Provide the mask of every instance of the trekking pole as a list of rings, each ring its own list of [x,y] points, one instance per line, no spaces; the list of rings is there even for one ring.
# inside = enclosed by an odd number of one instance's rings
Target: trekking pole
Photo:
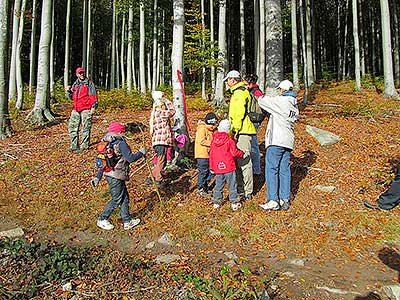
[[[157,185],[154,177],[152,173],[152,171],[150,165],[148,161],[147,156],[144,156],[145,163],[148,169],[149,173],[150,176],[154,187],[158,197],[161,203],[162,203],[162,199]],[[143,147],[145,147],[144,132],[142,128],[140,126],[139,128],[141,132],[142,137],[142,141]]]

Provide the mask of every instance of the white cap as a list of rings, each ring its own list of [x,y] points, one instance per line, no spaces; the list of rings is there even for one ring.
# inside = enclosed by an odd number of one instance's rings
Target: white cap
[[[280,88],[284,90],[288,91],[293,88],[293,85],[291,81],[287,80],[282,80],[284,81],[281,81],[277,87],[278,88]]]
[[[161,99],[164,95],[165,94],[161,91],[152,91],[152,98],[155,100]]]
[[[229,71],[223,80],[224,81],[225,81],[229,78],[241,78],[241,76],[239,72],[235,70],[230,70],[232,71]]]
[[[221,120],[218,127],[218,131],[220,132],[224,132],[229,133],[231,125],[230,124],[229,120],[225,119],[224,119],[222,120]]]

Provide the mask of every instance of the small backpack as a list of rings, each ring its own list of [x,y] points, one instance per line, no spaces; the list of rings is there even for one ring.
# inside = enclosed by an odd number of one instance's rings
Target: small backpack
[[[114,150],[113,146],[119,141],[117,140],[110,142],[103,141],[99,142],[96,146],[97,157],[96,158],[96,167],[101,170],[105,172],[109,172],[113,170],[117,163],[119,159],[115,153]]]
[[[254,95],[254,91],[243,86],[236,88],[245,91],[243,90],[248,90],[250,95],[250,102],[251,100],[249,112],[248,110],[247,112],[247,103],[249,102],[246,102],[246,112],[248,115],[252,123],[261,123],[264,119],[266,115],[264,111],[261,108],[258,103],[257,97]]]

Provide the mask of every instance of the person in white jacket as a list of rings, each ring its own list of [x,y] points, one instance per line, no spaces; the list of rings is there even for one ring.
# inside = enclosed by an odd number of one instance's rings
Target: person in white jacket
[[[298,118],[299,112],[296,99],[297,95],[293,90],[293,84],[288,80],[283,80],[277,87],[279,96],[265,96],[259,99],[259,106],[270,114],[265,139],[266,156],[265,177],[267,189],[267,202],[259,206],[266,210],[277,210],[282,209],[286,211],[289,207],[291,179],[290,163],[290,156],[294,146],[294,123]]]

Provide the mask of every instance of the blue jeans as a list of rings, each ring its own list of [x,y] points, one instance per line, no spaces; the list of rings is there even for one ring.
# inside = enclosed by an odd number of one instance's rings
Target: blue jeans
[[[259,126],[260,128],[260,123],[253,123],[253,124],[256,129],[256,134],[252,136],[251,143],[251,154],[252,166],[253,174],[259,175],[261,174],[261,170],[260,155],[259,144],[257,134]]]
[[[278,201],[279,200],[289,200],[290,196],[291,174],[289,160],[290,162],[291,149],[283,147],[277,146],[268,146],[266,153],[266,161],[265,174],[267,189],[268,196],[268,200]]]
[[[126,186],[125,181],[106,176],[105,178],[109,185],[109,189],[111,196],[111,200],[106,206],[102,214],[100,215],[99,220],[104,220],[109,218],[114,209],[120,206],[120,215],[124,223],[130,222],[131,218],[129,211],[129,195]]]
[[[228,185],[229,199],[230,203],[235,203],[240,201],[237,191],[236,173],[237,172],[233,171],[228,173],[222,174],[216,174],[216,178],[215,185],[213,192],[213,203],[217,204],[221,204],[223,199],[223,195],[222,192],[226,181]]]
[[[207,191],[208,189],[208,185],[211,180],[213,176],[210,171],[209,164],[209,159],[207,158],[197,158],[198,178],[198,189],[201,190]]]

